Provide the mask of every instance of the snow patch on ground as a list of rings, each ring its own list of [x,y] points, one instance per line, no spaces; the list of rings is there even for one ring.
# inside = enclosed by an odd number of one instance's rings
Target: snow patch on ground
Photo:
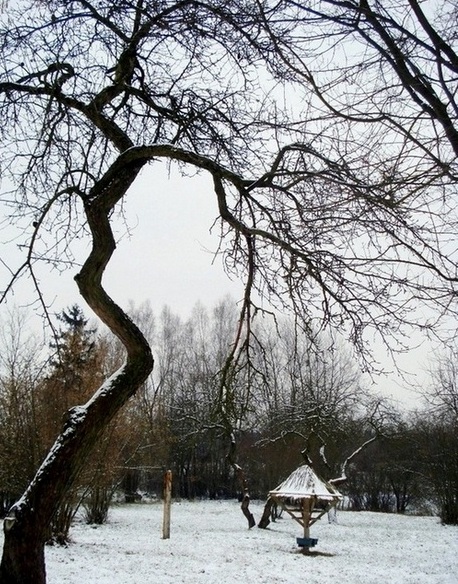
[[[68,548],[50,547],[46,549],[48,584],[167,584],[230,584],[248,582],[259,584],[334,584],[338,582],[351,584],[458,584],[458,527],[442,526],[436,517],[418,517],[370,513],[338,512],[338,525],[330,525],[324,518],[311,528],[311,537],[320,539],[313,555],[305,556],[298,551],[295,538],[302,535],[300,525],[288,517],[282,517],[265,531],[258,528],[249,529],[236,501],[205,501],[201,502],[173,502],[172,507],[171,539],[161,540],[162,503],[121,505],[111,509],[109,524],[92,528],[79,521],[71,531],[73,542]],[[257,519],[261,516],[263,504],[252,502],[251,509]]]

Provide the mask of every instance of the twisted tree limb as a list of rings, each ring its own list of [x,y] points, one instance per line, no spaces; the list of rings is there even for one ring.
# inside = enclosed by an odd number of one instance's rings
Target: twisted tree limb
[[[125,169],[124,180],[119,180],[93,200],[85,203],[86,216],[92,233],[92,249],[80,272],[75,278],[82,296],[97,315],[122,342],[126,350],[126,359],[122,367],[106,381],[86,404],[69,410],[61,433],[21,499],[12,507],[4,524],[5,537],[4,552],[0,569],[0,582],[10,584],[45,584],[44,548],[48,526],[69,487],[76,479],[86,460],[88,454],[109,422],[146,379],[152,370],[154,362],[150,348],[142,333],[118,305],[114,303],[102,286],[102,276],[115,248],[115,243],[110,224],[109,217],[114,205],[125,192],[141,168],[141,164]]]

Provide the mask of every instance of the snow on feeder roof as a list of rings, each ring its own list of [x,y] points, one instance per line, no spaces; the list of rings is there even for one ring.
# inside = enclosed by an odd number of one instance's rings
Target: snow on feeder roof
[[[291,475],[276,488],[270,491],[269,495],[278,498],[282,498],[301,499],[307,497],[315,497],[319,500],[327,501],[331,501],[336,499],[341,500],[342,496],[333,485],[318,477],[318,476],[308,464],[305,464],[296,469]]]

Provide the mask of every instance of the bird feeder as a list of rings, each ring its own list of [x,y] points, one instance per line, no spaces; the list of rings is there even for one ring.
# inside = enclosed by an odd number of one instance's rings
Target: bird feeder
[[[318,540],[310,537],[310,527],[325,514],[338,504],[343,497],[332,484],[318,477],[309,464],[305,464],[296,469],[289,477],[276,488],[269,492],[269,498],[275,502],[297,522],[303,527],[303,537],[297,537],[297,543],[304,553],[307,553],[317,544]]]

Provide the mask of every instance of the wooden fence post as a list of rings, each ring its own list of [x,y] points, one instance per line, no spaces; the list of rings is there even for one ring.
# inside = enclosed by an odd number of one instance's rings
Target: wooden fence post
[[[167,470],[164,476],[164,505],[163,524],[163,528],[162,539],[170,539],[170,528],[171,510],[172,488],[172,470]]]

